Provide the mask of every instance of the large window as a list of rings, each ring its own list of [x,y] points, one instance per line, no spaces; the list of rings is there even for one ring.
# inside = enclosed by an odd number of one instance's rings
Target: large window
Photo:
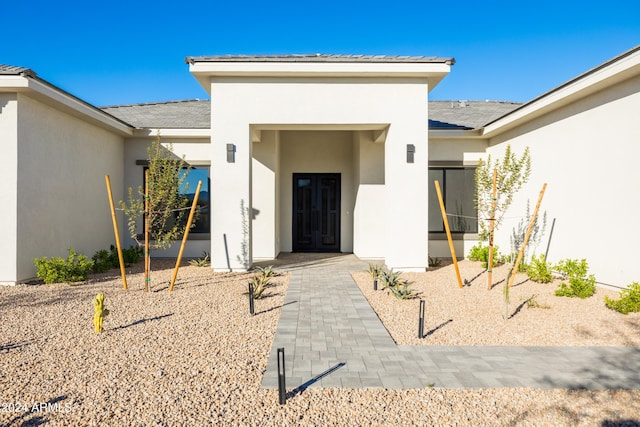
[[[449,226],[452,233],[478,233],[478,223],[474,200],[475,182],[475,167],[429,167],[429,232],[438,233],[445,232],[440,206],[434,184],[435,179],[439,181],[448,218]]]
[[[210,204],[209,191],[210,185],[209,170],[209,166],[193,166],[189,172],[181,190],[184,195],[189,200],[188,207],[189,209],[195,197],[198,181],[203,181],[198,199],[197,208],[199,212],[194,226],[190,229],[189,233],[190,238],[194,234],[210,234]],[[188,216],[188,212],[184,217],[185,222]],[[147,167],[143,168],[146,172]],[[143,188],[144,186],[144,177],[143,179]],[[206,238],[204,236],[200,238]]]
[[[209,184],[209,171],[208,167],[194,167],[190,170],[185,183],[188,182],[188,187],[186,192],[184,193],[189,200],[189,207],[192,204],[197,187],[198,181],[202,181],[202,184],[198,199],[197,207],[199,212],[199,216],[195,222],[195,226],[191,229],[189,233],[210,233]]]

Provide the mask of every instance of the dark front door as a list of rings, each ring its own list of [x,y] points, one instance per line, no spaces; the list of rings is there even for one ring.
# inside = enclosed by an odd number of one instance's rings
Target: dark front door
[[[293,173],[293,252],[336,252],[340,250],[340,174],[320,173],[313,174],[299,173]]]

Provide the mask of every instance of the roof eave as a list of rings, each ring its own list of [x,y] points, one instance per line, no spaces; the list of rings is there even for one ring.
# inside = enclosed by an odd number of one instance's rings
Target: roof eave
[[[24,75],[0,75],[0,92],[4,92],[23,93],[43,103],[54,106],[60,110],[65,112],[73,116],[88,120],[93,123],[100,126],[117,132],[122,135],[130,136],[133,132],[133,126],[113,116],[53,85],[44,80],[29,74]]]
[[[428,80],[431,90],[450,72],[451,64],[446,62],[429,63],[391,62],[283,62],[199,62],[195,61],[189,63],[189,70],[205,89],[210,92],[211,78],[228,77],[253,78],[259,77],[292,78],[300,77],[331,78],[365,78],[369,77],[400,78],[420,78]]]
[[[446,139],[477,139],[484,138],[481,133],[481,129],[429,129],[428,134],[429,138]]]
[[[159,135],[166,137],[190,139],[210,139],[211,135],[211,130],[208,128],[141,128],[133,130],[133,137],[156,137]]]
[[[543,94],[526,103],[507,114],[485,125],[482,133],[484,137],[490,138],[557,109],[639,74],[640,74],[640,45],[639,45]]]

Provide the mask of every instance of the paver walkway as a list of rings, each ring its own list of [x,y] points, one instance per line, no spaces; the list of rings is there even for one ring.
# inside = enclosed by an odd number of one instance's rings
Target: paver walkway
[[[277,388],[277,348],[285,348],[285,369],[287,388],[300,390],[310,387],[401,388],[439,387],[448,388],[482,388],[505,387],[607,389],[611,388],[640,389],[640,348],[619,347],[445,346],[397,346],[351,277],[349,272],[366,270],[369,264],[352,255],[337,254],[299,263],[295,256],[289,256],[290,265],[280,265],[280,269],[292,272],[290,282],[262,384],[266,388]]]

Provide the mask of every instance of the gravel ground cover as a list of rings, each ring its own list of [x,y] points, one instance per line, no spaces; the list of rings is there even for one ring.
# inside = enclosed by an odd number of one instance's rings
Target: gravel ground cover
[[[619,298],[618,292],[598,288],[593,296],[585,299],[561,297],[553,295],[561,279],[548,284],[541,284],[530,281],[525,274],[518,273],[509,293],[509,303],[505,305],[504,287],[509,267],[503,265],[493,269],[493,287],[488,291],[487,274],[480,263],[465,260],[459,263],[461,278],[471,283],[459,289],[453,264],[422,273],[404,273],[401,278],[413,282],[412,288],[418,297],[410,300],[399,300],[381,289],[373,291],[372,280],[368,272],[354,272],[352,276],[397,344],[416,345],[480,345],[581,346],[625,346],[640,347],[640,313],[621,314],[607,308],[604,303],[604,296]],[[417,336],[417,325],[420,299],[425,300],[425,333],[429,335],[421,340]]]
[[[153,261],[152,292],[142,292],[143,279],[139,264],[130,270],[128,291],[123,291],[117,271],[91,277],[87,283],[71,286],[65,284],[0,287],[0,425],[16,426],[27,425],[193,426],[202,425],[582,425],[637,425],[640,419],[640,394],[636,391],[533,390],[525,389],[444,390],[440,389],[396,390],[309,389],[290,397],[284,406],[278,404],[277,390],[260,389],[260,384],[288,283],[287,274],[275,278],[264,299],[256,302],[256,316],[249,316],[246,292],[247,273],[215,273],[210,269],[185,265],[181,270],[175,290],[170,295],[166,288],[172,272],[172,262]],[[105,331],[99,335],[94,334],[92,298],[99,292],[105,292],[105,305],[111,312],[104,322]],[[504,321],[498,310],[496,324]],[[528,311],[523,308],[513,319]]]

